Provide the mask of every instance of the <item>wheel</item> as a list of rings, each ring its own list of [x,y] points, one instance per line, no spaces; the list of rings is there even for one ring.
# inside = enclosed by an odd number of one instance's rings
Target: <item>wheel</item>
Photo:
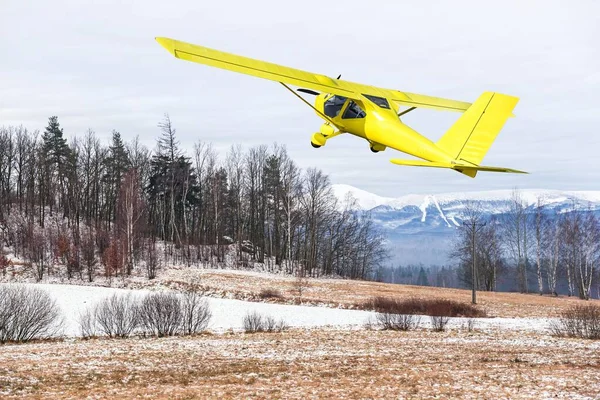
[[[370,147],[371,152],[376,153],[380,152],[378,151],[380,150],[377,150],[372,147]]]
[[[322,147],[322,146],[315,143],[311,141],[311,146],[314,148],[318,148]]]

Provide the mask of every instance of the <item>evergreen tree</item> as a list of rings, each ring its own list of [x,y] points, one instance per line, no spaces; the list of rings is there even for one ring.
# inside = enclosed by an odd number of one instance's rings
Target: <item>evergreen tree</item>
[[[46,157],[46,161],[52,166],[57,167],[63,163],[68,155],[69,151],[66,139],[63,137],[64,133],[58,121],[58,116],[53,116],[49,118],[48,125],[45,129],[42,138],[42,149],[43,153]]]
[[[418,277],[417,281],[417,285],[422,286],[429,286],[428,277],[423,267],[424,266],[421,266]]]
[[[108,150],[108,154],[104,162],[104,168],[105,172],[101,180],[106,184],[106,192],[107,204],[106,217],[110,223],[115,220],[116,214],[116,201],[123,177],[130,167],[129,155],[118,131],[113,130],[112,135],[112,142]]]

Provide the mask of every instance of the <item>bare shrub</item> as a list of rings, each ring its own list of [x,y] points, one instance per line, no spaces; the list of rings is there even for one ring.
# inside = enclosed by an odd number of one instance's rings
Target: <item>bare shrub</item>
[[[560,336],[583,338],[592,339],[600,339],[600,307],[593,305],[580,305],[571,307],[560,314],[558,319],[550,323],[550,330],[553,335]]]
[[[184,316],[183,307],[181,299],[175,293],[153,293],[148,295],[140,302],[139,313],[141,325],[144,329],[144,333],[161,337],[178,335],[182,329]]]
[[[468,303],[462,303],[457,301],[445,299],[431,299],[415,298],[401,299],[386,297],[376,297],[361,306],[365,309],[371,309],[380,313],[403,314],[411,314],[452,317],[485,317],[486,313],[482,310]]]
[[[282,332],[282,331],[287,329],[288,327],[284,320],[280,319],[282,320],[276,321],[274,317],[268,316],[267,317],[263,317],[263,330],[266,332]]]
[[[267,288],[263,289],[262,289],[258,296],[262,299],[280,299],[283,297],[279,290],[275,289]]]
[[[13,342],[24,342],[36,339],[45,339],[57,334],[62,326],[62,320],[60,310],[56,303],[46,291],[40,289],[16,285],[0,285],[0,343]]]
[[[273,317],[267,316],[263,316],[257,312],[253,311],[246,314],[243,320],[243,325],[245,333],[268,332],[280,332],[286,330],[288,327],[284,320],[276,321]]]
[[[84,324],[89,324],[94,330],[96,329],[101,333],[110,337],[129,337],[136,329],[140,323],[138,301],[129,293],[127,294],[115,294],[103,300],[94,307],[92,316],[86,318],[93,318],[93,323],[89,321],[84,321]],[[82,321],[80,319],[80,330]]]
[[[0,272],[1,270],[3,276],[6,276],[6,272],[8,268],[12,265],[12,263],[8,258],[8,257],[0,252]]]
[[[245,333],[263,332],[263,321],[262,317],[258,312],[254,311],[255,312],[250,312],[245,315],[243,321],[243,325]]]
[[[432,329],[437,332],[444,332],[449,321],[449,317],[445,316],[433,316],[429,317],[431,318]]]
[[[94,310],[89,308],[85,311],[79,315],[78,321],[80,332],[81,337],[85,339],[91,338],[97,336],[97,331],[96,319],[94,314]]]
[[[463,329],[468,331],[469,332],[473,332],[475,328],[475,323],[474,319],[470,318],[468,318],[463,325]]]
[[[182,298],[183,313],[182,320],[182,330],[184,334],[191,335],[205,331],[212,316],[208,302],[201,296],[204,293],[194,290],[183,293]]]
[[[148,242],[147,249],[146,270],[148,279],[152,279],[156,278],[158,269],[160,268],[160,258],[156,246],[156,242],[153,240]]]
[[[377,319],[376,319],[372,317],[368,317],[363,324],[363,328],[366,330],[374,330],[377,326],[378,324]]]
[[[382,329],[387,330],[392,330],[405,331],[412,330],[418,328],[420,321],[420,317],[415,315],[407,314],[383,313],[378,313],[376,319],[377,323]]]
[[[305,291],[311,286],[309,281],[304,267],[302,267],[297,270],[295,279],[292,285],[294,290],[297,294],[299,303],[303,302],[302,301],[302,296]]]

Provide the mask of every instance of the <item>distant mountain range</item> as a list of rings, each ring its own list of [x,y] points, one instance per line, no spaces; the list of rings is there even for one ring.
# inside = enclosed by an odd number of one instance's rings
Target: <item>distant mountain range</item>
[[[457,228],[463,222],[466,203],[472,203],[484,213],[483,218],[504,214],[508,211],[513,191],[507,190],[437,194],[433,195],[408,195],[396,198],[383,197],[348,185],[338,184],[332,186],[336,197],[343,202],[349,194],[356,200],[359,211],[369,211],[373,219],[386,235],[391,249],[392,264],[446,264]],[[571,211],[574,207],[589,209],[600,214],[600,191],[563,191],[531,189],[533,190],[519,190],[520,196],[527,205],[527,210],[532,212],[540,197],[547,212],[560,213]]]

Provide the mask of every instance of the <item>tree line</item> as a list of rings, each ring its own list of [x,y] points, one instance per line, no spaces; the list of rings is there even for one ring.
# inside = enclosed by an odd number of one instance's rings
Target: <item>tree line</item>
[[[155,150],[146,148],[137,137],[126,143],[118,131],[113,131],[110,143],[104,146],[91,129],[81,137],[72,136],[68,142],[57,116],[50,117],[46,128],[41,134],[21,126],[0,127],[0,239],[41,279],[47,275],[66,273],[69,278],[77,277],[91,281],[100,273],[108,278],[131,275],[136,269],[143,269],[149,278],[155,278],[158,269],[166,263],[249,268],[258,262],[269,270],[309,276],[338,276],[365,279],[383,262],[387,254],[383,237],[375,228],[369,216],[353,212],[352,198],[340,203],[333,194],[328,176],[316,168],[300,169],[281,145],[257,146],[245,150],[234,144],[222,158],[209,142],[197,141],[190,154],[180,147],[172,120],[166,115],[158,125],[158,137]],[[6,257],[0,255],[0,269],[5,273]]]
[[[473,254],[475,258],[475,286],[480,290],[494,291],[503,285],[505,290],[513,288],[506,281],[514,282],[516,290],[522,293],[533,292],[556,295],[560,292],[588,300],[592,295],[592,284],[596,283],[600,297],[600,219],[594,211],[573,203],[571,209],[560,212],[551,208],[539,197],[534,205],[528,205],[519,192],[514,190],[507,212],[487,219],[475,204],[467,204],[463,224],[458,230],[452,257],[458,266],[459,277],[466,287],[471,287],[473,280]]]

